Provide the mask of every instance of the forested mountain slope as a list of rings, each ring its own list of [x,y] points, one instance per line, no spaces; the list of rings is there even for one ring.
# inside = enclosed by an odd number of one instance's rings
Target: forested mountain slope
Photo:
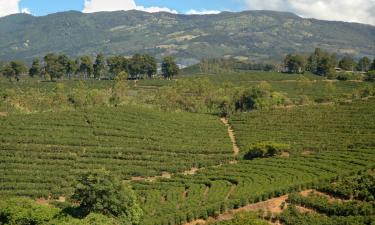
[[[146,52],[160,57],[164,54],[174,54],[182,64],[191,64],[204,57],[239,56],[254,59],[280,59],[283,54],[293,52],[303,52],[312,51],[315,47],[319,47],[342,54],[349,54],[373,56],[375,51],[375,27],[367,25],[339,22],[331,22],[312,19],[304,19],[290,13],[267,11],[247,11],[236,13],[225,12],[217,15],[187,15],[163,13],[149,13],[137,11],[130,11],[104,12],[88,14],[72,11],[39,17],[23,14],[18,14],[0,18],[0,59],[5,60],[19,58],[29,60],[34,57],[40,57],[50,52],[62,52],[72,56],[102,52],[106,54],[122,54],[127,55]]]

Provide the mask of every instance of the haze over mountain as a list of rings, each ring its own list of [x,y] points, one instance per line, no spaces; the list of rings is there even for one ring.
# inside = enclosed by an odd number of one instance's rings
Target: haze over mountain
[[[267,11],[247,11],[235,13],[225,12],[215,15],[187,15],[164,13],[151,13],[134,11],[101,12],[88,14],[73,11],[58,13],[40,17],[24,14],[18,14],[0,18],[0,60],[21,59],[30,60],[35,57],[41,57],[50,52],[59,52],[74,56],[87,54],[92,55],[100,52],[110,55],[118,54],[129,55],[137,53],[149,53],[159,58],[167,54],[175,55],[182,64],[191,64],[205,57],[216,57],[229,56],[259,60],[280,60],[284,54],[296,52],[309,52],[318,47],[343,55],[350,54],[357,56],[367,55],[371,57],[375,55],[375,26],[352,23],[323,21],[314,19],[305,19],[290,13]]]

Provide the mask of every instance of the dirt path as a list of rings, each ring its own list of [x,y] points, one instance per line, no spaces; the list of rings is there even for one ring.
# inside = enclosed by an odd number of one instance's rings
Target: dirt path
[[[230,138],[233,145],[233,152],[234,156],[237,156],[238,155],[240,151],[238,146],[237,143],[235,135],[232,127],[229,123],[229,122],[227,118],[222,118],[220,119],[222,123],[226,126],[228,130],[228,134]]]
[[[6,117],[8,114],[5,112],[0,112],[0,117]]]

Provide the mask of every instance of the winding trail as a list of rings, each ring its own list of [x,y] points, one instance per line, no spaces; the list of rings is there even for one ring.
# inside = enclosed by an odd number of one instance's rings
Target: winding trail
[[[222,123],[226,126],[228,130],[228,134],[230,138],[233,145],[233,152],[234,156],[237,156],[239,154],[240,150],[237,144],[237,143],[233,128],[232,127],[229,123],[228,119],[224,117],[220,119]]]

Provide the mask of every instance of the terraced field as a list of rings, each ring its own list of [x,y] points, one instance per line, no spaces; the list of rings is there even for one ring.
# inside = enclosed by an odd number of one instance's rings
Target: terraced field
[[[51,195],[56,196],[69,194],[74,179],[76,175],[88,170],[104,168],[111,171],[125,179],[129,179],[141,176],[160,176],[163,172],[174,173],[197,168],[221,164],[233,160],[232,144],[227,133],[227,129],[216,117],[203,115],[182,113],[168,113],[134,107],[122,108],[102,108],[79,112],[44,113],[25,115],[11,115],[4,117],[0,117],[0,195],[44,197]]]
[[[180,224],[194,219],[217,215],[229,209],[236,208],[294,191],[312,188],[324,181],[333,180],[339,176],[344,176],[375,167],[375,123],[373,119],[375,115],[375,100],[357,102],[350,104],[334,106],[319,106],[277,110],[265,112],[260,111],[234,116],[231,120],[242,150],[246,149],[247,144],[271,140],[291,144],[293,150],[291,156],[260,159],[249,161],[240,160],[237,164],[230,164],[203,170],[191,177],[179,175],[156,182],[137,182],[132,185],[142,198],[143,203],[146,213],[145,224]]]
[[[233,163],[233,147],[227,132],[227,127],[216,117],[207,115],[183,113],[167,113],[138,107],[100,108],[73,112],[43,113],[27,115],[10,115],[0,118],[0,195],[13,196],[18,195],[36,197],[59,196],[71,193],[72,183],[78,174],[87,170],[105,168],[120,176],[130,184],[139,196],[145,213],[143,224],[182,224],[188,221],[217,215],[229,209],[236,208],[294,191],[313,188],[322,182],[375,167],[375,99],[338,105],[325,105],[240,113],[230,118],[240,149],[240,155],[236,157],[237,163]],[[241,159],[241,155],[246,151],[248,145],[264,141],[269,141],[290,144],[292,148],[290,155],[246,161]],[[137,179],[141,177],[159,176],[164,172],[173,173],[171,177],[148,180]],[[181,172],[195,168],[201,168],[195,175],[185,175]]]

